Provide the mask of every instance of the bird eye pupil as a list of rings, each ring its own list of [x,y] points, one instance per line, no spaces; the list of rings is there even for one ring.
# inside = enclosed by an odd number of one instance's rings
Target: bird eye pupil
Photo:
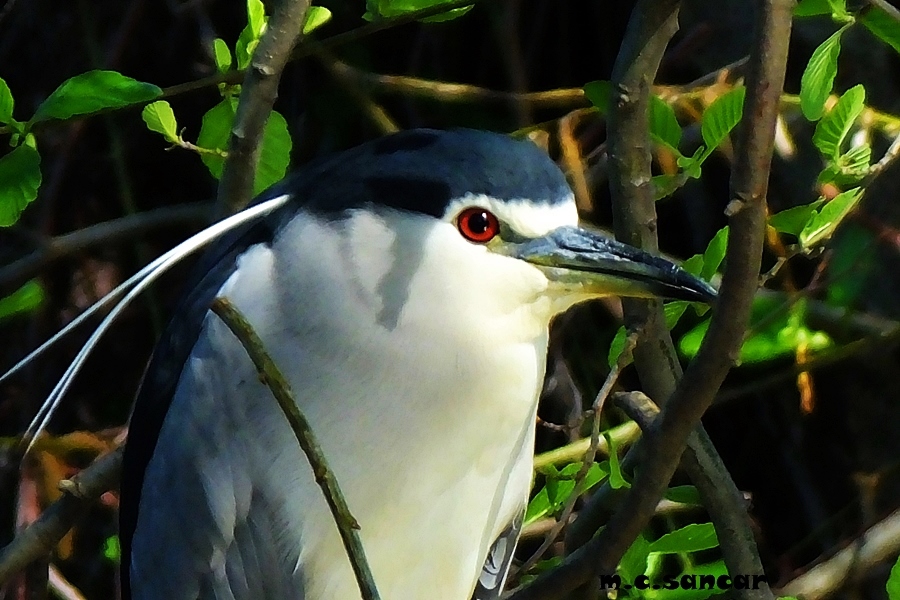
[[[469,217],[468,224],[471,231],[478,234],[484,234],[490,227],[490,223],[487,214],[484,212],[476,212]]]

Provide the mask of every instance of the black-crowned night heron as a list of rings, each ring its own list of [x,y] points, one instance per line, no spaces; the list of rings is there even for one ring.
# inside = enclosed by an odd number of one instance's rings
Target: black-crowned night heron
[[[530,488],[536,407],[544,373],[550,320],[576,303],[604,295],[659,296],[709,302],[716,294],[710,286],[667,261],[581,229],[571,191],[558,167],[533,144],[486,132],[413,130],[382,138],[307,167],[265,193],[255,206],[273,205],[216,243],[155,351],[137,399],[126,449],[121,501],[122,579],[133,599],[354,599],[360,595],[332,516],[290,427],[238,341],[208,307],[216,296],[226,296],[247,317],[286,376],[361,527],[361,538],[382,597],[388,600],[498,598],[509,565]]]

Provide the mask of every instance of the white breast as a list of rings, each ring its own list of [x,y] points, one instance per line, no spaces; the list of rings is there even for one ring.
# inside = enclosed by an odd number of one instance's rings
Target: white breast
[[[545,362],[549,308],[541,295],[547,282],[537,270],[465,243],[451,227],[405,217],[381,219],[361,214],[328,228],[310,227],[311,219],[295,218],[270,249],[259,245],[246,254],[223,290],[250,320],[290,382],[299,407],[309,419],[361,529],[363,543],[382,596],[394,600],[425,598],[467,600],[492,542],[524,506],[530,484],[534,415]],[[247,589],[286,590],[309,600],[358,597],[358,591],[335,526],[306,461],[270,393],[259,383],[245,354],[224,326],[210,315],[177,391],[147,472],[134,545],[133,573],[163,562],[186,579],[206,567],[223,590]],[[234,548],[262,528],[276,549],[268,561],[249,561],[247,552]],[[417,252],[396,253],[411,239],[425,240]],[[323,257],[343,256],[343,264],[329,264]],[[173,524],[173,531],[160,533],[159,523]],[[257,548],[250,557],[267,555]]]

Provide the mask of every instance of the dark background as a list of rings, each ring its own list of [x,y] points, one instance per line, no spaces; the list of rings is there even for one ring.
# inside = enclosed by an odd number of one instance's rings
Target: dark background
[[[738,485],[748,493],[757,538],[769,581],[785,583],[814,561],[844,546],[900,505],[900,357],[894,345],[869,343],[812,375],[815,405],[804,415],[790,357],[736,368],[704,422]],[[366,71],[472,84],[496,90],[531,91],[578,86],[608,77],[633,3],[625,1],[485,0],[465,17],[449,23],[405,25],[335,49],[333,57]],[[232,46],[246,20],[243,3],[218,0],[7,1],[0,11],[0,72],[16,98],[15,117],[25,119],[64,79],[94,68],[107,68],[164,87],[212,75],[211,40],[221,36]],[[40,195],[13,229],[0,230],[0,266],[13,262],[47,238],[132,213],[215,198],[215,182],[195,154],[167,147],[161,137],[146,130],[137,109],[45,127],[38,132],[43,178]],[[288,65],[275,107],[285,115],[294,140],[293,164],[381,135],[358,100],[359,93],[382,106],[401,128],[470,126],[508,132],[533,123],[545,123],[551,155],[558,156],[557,121],[585,103],[531,110],[520,103],[449,103],[374,92],[334,78],[327,66],[332,57],[310,57]],[[98,348],[53,421],[50,432],[91,431],[99,446],[119,433],[152,346],[177,298],[187,267],[178,269],[127,311]],[[0,322],[0,372],[141,266],[202,226],[196,217],[56,260],[39,271],[48,298],[37,312]],[[76,442],[20,471],[10,448],[87,335],[84,331],[70,337],[0,390],[0,545],[8,541],[28,496],[22,481],[38,481],[35,503],[47,502],[56,479],[90,460],[94,442]],[[745,56],[752,32],[752,2],[686,2],[678,32],[663,62],[658,82],[684,85]],[[872,188],[848,225],[872,240],[852,272],[862,289],[852,308],[858,314],[877,316],[886,328],[899,318],[897,172],[889,172]],[[726,157],[713,155],[702,177],[658,205],[661,248],[678,258],[697,253],[725,222],[729,165]],[[551,383],[576,382],[588,403],[604,378],[609,342],[618,326],[615,303],[597,303],[568,314],[555,329],[553,356],[565,362]],[[836,89],[865,83],[868,104],[887,113],[900,114],[900,60],[891,48],[858,27],[845,36]],[[114,597],[114,565],[102,556],[102,542],[116,532],[113,495],[75,530],[73,549],[58,566],[90,598]],[[812,129],[794,109],[783,116],[798,148],[794,157],[775,156],[769,199],[772,212],[814,200],[820,161],[810,141]],[[583,216],[609,227],[610,213],[603,161],[604,122],[597,114],[574,120],[581,154],[589,158],[592,199]],[[795,94],[809,54],[836,27],[825,18],[795,24],[786,88]],[[170,99],[186,138],[196,139],[202,114],[220,99],[215,87]],[[320,38],[361,26],[362,2],[330,2],[335,19],[316,34]],[[887,566],[844,592],[853,597],[882,597]],[[809,284],[823,256],[793,259],[790,274],[799,288]],[[814,323],[844,344],[861,335],[844,321],[826,318]],[[549,421],[563,421],[571,399],[551,393],[540,414]],[[567,435],[542,427],[539,451],[564,442]],[[2,295],[23,282],[0,281]],[[783,291],[784,278],[775,278],[767,287]],[[622,384],[637,387],[636,377],[628,372]],[[888,143],[877,138],[876,157]]]

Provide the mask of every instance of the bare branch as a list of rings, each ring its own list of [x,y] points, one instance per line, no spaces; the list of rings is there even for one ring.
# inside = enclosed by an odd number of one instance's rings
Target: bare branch
[[[300,37],[311,0],[281,0],[268,20],[265,32],[260,39],[244,77],[240,97],[229,139],[228,156],[225,160],[217,194],[217,212],[221,215],[237,212],[252,198],[255,175],[260,156],[262,137],[277,95],[280,78],[296,42]]]
[[[241,314],[228,299],[220,297],[213,301],[211,309],[228,327],[239,340],[255,365],[262,381],[268,386],[283,412],[311,465],[316,481],[321,488],[333,515],[359,586],[363,600],[379,600],[379,595],[358,532],[360,527],[350,510],[309,423],[299,409],[293,397],[288,383],[248,321]]]
[[[89,467],[73,477],[60,483],[63,495],[46,510],[11,542],[0,551],[0,587],[14,575],[35,561],[47,557],[58,543],[90,505],[104,493],[118,486],[122,460],[123,447],[121,446],[114,451],[98,459]]]
[[[166,207],[138,213],[100,223],[52,238],[26,256],[0,268],[0,291],[16,287],[37,274],[46,266],[59,259],[82,251],[93,246],[125,239],[131,240],[135,235],[181,223],[205,223],[211,215],[212,203],[193,203],[178,206]]]
[[[716,310],[700,351],[643,443],[645,459],[619,511],[596,537],[567,558],[560,567],[538,578],[533,585],[514,596],[517,600],[558,597],[560,593],[573,590],[594,575],[613,572],[627,548],[646,525],[677,466],[690,434],[711,402],[739,350],[758,279],[765,220],[765,199],[780,95],[783,85],[793,2],[789,0],[767,0],[760,5],[757,38],[748,64],[748,87],[731,186],[732,201],[728,209],[730,232],[726,266]],[[619,68],[613,77],[619,84],[619,106],[611,112],[621,119],[624,111],[632,111],[644,124],[632,125],[626,143],[646,145],[646,126],[640,104],[634,97],[647,83],[645,74],[654,72],[667,36],[658,34],[667,23],[672,29],[677,3],[671,0],[643,1],[637,6],[625,38],[638,46],[623,48],[625,77]],[[612,184],[615,190],[639,201],[649,195],[649,172],[641,169],[648,165],[638,153],[631,153],[629,160],[618,165],[625,175]],[[628,242],[639,244],[647,239],[652,246],[654,215],[638,205],[638,219],[647,229],[630,233]],[[633,88],[621,85],[623,81],[633,82]]]

